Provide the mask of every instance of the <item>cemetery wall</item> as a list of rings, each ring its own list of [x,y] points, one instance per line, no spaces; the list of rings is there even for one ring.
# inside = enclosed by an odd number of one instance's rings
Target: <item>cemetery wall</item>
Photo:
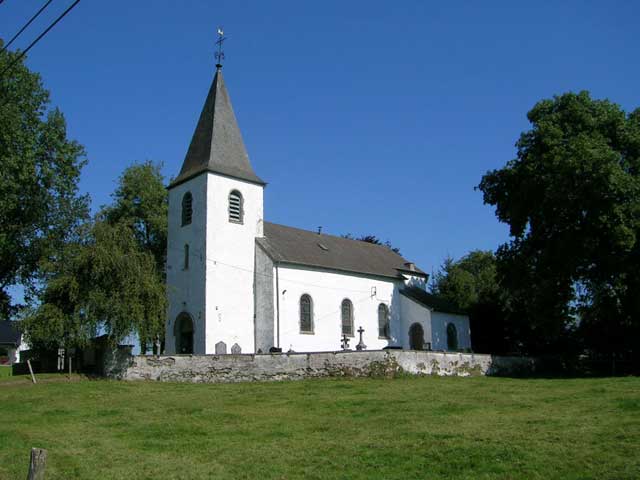
[[[399,350],[371,351],[266,354],[190,355],[167,355],[163,356],[141,355],[134,356],[122,349],[106,358],[105,373],[108,377],[126,380],[147,380],[204,383],[228,383],[232,382],[294,380],[319,377],[390,377],[406,375],[472,376],[491,375],[525,375],[535,373],[535,360],[524,357],[501,357],[493,355]]]

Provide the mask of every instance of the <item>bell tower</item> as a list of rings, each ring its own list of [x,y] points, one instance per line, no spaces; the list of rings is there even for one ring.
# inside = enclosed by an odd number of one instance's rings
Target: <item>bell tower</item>
[[[167,354],[203,354],[239,352],[252,354],[255,350],[254,331],[254,275],[255,237],[263,237],[263,191],[266,184],[255,173],[251,165],[223,78],[221,61],[224,57],[221,51],[223,32],[218,30],[219,35],[216,71],[179,175],[169,185],[169,202],[167,268],[168,315],[166,324],[165,349]]]

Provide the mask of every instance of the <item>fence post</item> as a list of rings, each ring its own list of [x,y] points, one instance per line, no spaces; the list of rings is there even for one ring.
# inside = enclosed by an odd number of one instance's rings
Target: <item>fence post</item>
[[[30,358],[29,360],[28,358],[27,363],[30,373],[32,380],[32,381],[34,384],[37,383],[36,380],[32,367],[31,363],[30,362]]]
[[[44,475],[46,464],[47,454],[47,450],[43,449],[36,448],[32,448],[31,451],[29,471],[28,475],[27,480],[44,480]]]

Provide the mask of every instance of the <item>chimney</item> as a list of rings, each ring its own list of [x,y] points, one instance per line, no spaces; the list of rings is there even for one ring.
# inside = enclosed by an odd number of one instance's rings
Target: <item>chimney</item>
[[[415,271],[415,264],[412,262],[407,262],[404,264],[406,268],[410,271]]]

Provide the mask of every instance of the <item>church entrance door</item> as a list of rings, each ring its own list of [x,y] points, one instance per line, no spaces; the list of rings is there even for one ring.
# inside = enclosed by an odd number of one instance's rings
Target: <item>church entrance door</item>
[[[176,346],[176,354],[193,354],[193,323],[191,317],[185,313],[181,313],[176,320],[174,334],[175,332]]]
[[[423,350],[424,346],[424,331],[422,326],[418,323],[413,323],[409,330],[410,350]]]

